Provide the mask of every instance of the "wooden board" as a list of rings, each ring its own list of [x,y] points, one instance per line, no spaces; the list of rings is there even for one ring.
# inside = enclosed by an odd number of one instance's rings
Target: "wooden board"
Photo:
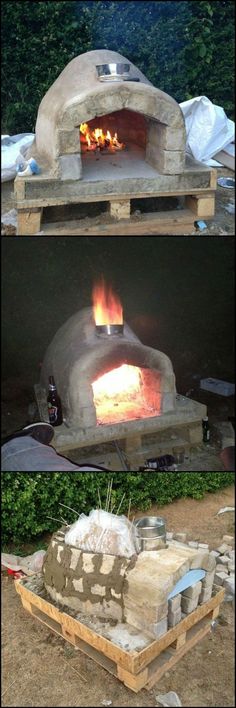
[[[158,679],[189,651],[210,629],[212,620],[217,616],[220,604],[223,600],[225,590],[222,589],[207,602],[200,606],[177,625],[158,640],[150,640],[150,644],[143,649],[128,652],[96,632],[83,623],[61,611],[50,601],[45,600],[24,586],[24,579],[15,580],[15,587],[20,596],[24,608],[28,611],[39,621],[72,644],[109,671],[133,691],[137,692],[143,688],[150,689]],[[140,635],[140,629],[136,633]]]
[[[179,210],[165,211],[143,214],[142,219],[120,219],[116,222],[104,224],[105,223],[90,225],[77,220],[58,223],[41,224],[41,233],[46,236],[49,235],[92,235],[97,236],[128,235],[176,235],[180,234],[189,235],[195,232],[194,223],[196,216],[191,209],[183,209]]]

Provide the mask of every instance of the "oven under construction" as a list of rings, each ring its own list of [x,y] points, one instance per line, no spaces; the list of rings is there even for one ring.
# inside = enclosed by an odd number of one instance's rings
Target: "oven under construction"
[[[15,188],[18,216],[18,234],[26,235],[40,232],[42,211],[46,207],[95,202],[108,202],[109,210],[106,222],[95,225],[81,221],[71,222],[69,233],[103,235],[127,234],[190,233],[194,228],[194,220],[200,217],[209,218],[214,215],[214,198],[216,186],[214,171],[185,155],[185,129],[184,120],[180,107],[174,99],[152,85],[142,72],[124,57],[116,52],[105,50],[94,50],[74,58],[66,67],[46,93],[39,107],[35,133],[35,140],[27,155],[36,158],[41,169],[41,174],[15,178]],[[185,206],[171,211],[146,213],[139,218],[131,213],[131,200],[170,196],[185,197]],[[121,65],[128,67],[123,74],[100,75],[100,66],[116,67]],[[55,226],[43,224],[43,234],[55,233]],[[61,226],[57,224],[56,233],[60,233]]]

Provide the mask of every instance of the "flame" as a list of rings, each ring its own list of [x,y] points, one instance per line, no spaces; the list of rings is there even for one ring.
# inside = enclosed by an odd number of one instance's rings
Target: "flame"
[[[85,140],[87,144],[87,150],[95,150],[99,149],[102,150],[106,148],[110,151],[115,152],[116,150],[120,150],[124,149],[125,145],[119,142],[117,135],[117,131],[113,137],[108,129],[106,135],[101,128],[96,128],[92,131],[86,123],[81,123],[80,127],[80,131]]]
[[[93,310],[95,323],[96,325],[119,324],[123,324],[123,311],[121,303],[117,295],[113,292],[111,287],[105,284],[104,280],[102,278],[99,282],[94,285],[92,294]]]
[[[138,393],[140,389],[140,368],[130,365],[124,364],[119,367],[105,374],[97,379],[92,385],[93,391],[97,404],[98,400],[105,397],[109,399],[116,397],[116,400],[120,395],[122,399],[124,393],[129,396],[135,393]]]

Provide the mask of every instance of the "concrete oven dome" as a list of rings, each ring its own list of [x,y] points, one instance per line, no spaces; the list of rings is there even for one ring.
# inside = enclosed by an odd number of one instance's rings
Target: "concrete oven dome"
[[[51,175],[61,179],[82,179],[83,173],[80,139],[80,124],[96,119],[96,123],[105,117],[107,122],[114,120],[114,115],[118,122],[119,138],[132,141],[145,148],[145,161],[164,174],[179,174],[183,172],[185,160],[185,128],[183,115],[177,102],[167,94],[153,86],[140,70],[125,57],[116,52],[105,49],[91,51],[74,58],[64,69],[44,96],[39,107],[35,132],[35,141],[30,151],[40,162],[44,162]],[[100,83],[95,65],[113,63],[130,63],[130,80],[124,81]],[[134,77],[138,81],[131,81]]]

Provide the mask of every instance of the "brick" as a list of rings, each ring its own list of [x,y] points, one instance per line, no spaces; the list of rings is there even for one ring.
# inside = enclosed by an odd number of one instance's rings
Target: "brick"
[[[70,569],[75,570],[79,560],[81,553],[80,549],[77,549],[73,547],[72,549],[71,547],[71,556]]]
[[[188,614],[195,610],[198,604],[198,602],[199,594],[193,599],[192,599],[188,597],[182,597],[181,604],[181,610]]]
[[[222,565],[223,564],[218,563],[216,566],[215,570],[215,574],[217,572],[221,572],[223,571],[227,573],[227,567]]]
[[[95,556],[92,554],[84,553],[83,558],[83,571],[86,573],[94,572],[94,564],[93,560]]]
[[[173,539],[173,532],[166,532],[166,540],[169,541]]]
[[[229,561],[228,566],[228,570],[230,573],[234,573],[235,571],[235,563],[231,561]]]
[[[204,604],[202,603],[209,601],[212,595],[212,586],[210,587],[203,588],[199,596],[199,604]]]
[[[204,543],[199,543],[198,546],[199,548],[207,550],[209,549],[209,545]]]
[[[202,588],[202,584],[201,581],[198,581],[198,582],[188,588],[182,592],[182,597],[187,597],[193,599],[194,599],[199,596],[200,593]]]
[[[115,558],[114,556],[107,556],[103,555],[102,558],[103,558],[99,573],[100,572],[102,574],[107,575],[112,572],[114,564]]]
[[[229,545],[234,545],[234,536],[226,535],[224,535],[223,538],[223,542],[224,542]]]
[[[172,628],[173,627],[181,621],[181,608],[180,606],[177,610],[168,612],[168,627]]]
[[[230,559],[230,560],[234,561],[235,559],[235,551],[233,550],[229,552],[228,555]]]
[[[186,543],[187,539],[187,533],[183,533],[179,532],[174,534],[174,540],[181,541],[179,542]]]
[[[218,585],[223,585],[225,579],[227,579],[228,575],[223,571],[219,572],[218,571],[215,575],[215,583]]]
[[[202,588],[204,589],[208,587],[212,587],[214,581],[215,571],[210,571],[212,572],[206,572],[206,574],[202,581]]]
[[[189,541],[188,544],[190,548],[192,548],[197,549],[199,544],[198,543],[197,541]]]
[[[234,576],[230,576],[225,579],[223,583],[223,586],[227,592],[232,593],[230,594],[235,595],[235,578]]]
[[[181,594],[179,594],[177,595],[168,601],[168,611],[175,611],[181,607]]]

